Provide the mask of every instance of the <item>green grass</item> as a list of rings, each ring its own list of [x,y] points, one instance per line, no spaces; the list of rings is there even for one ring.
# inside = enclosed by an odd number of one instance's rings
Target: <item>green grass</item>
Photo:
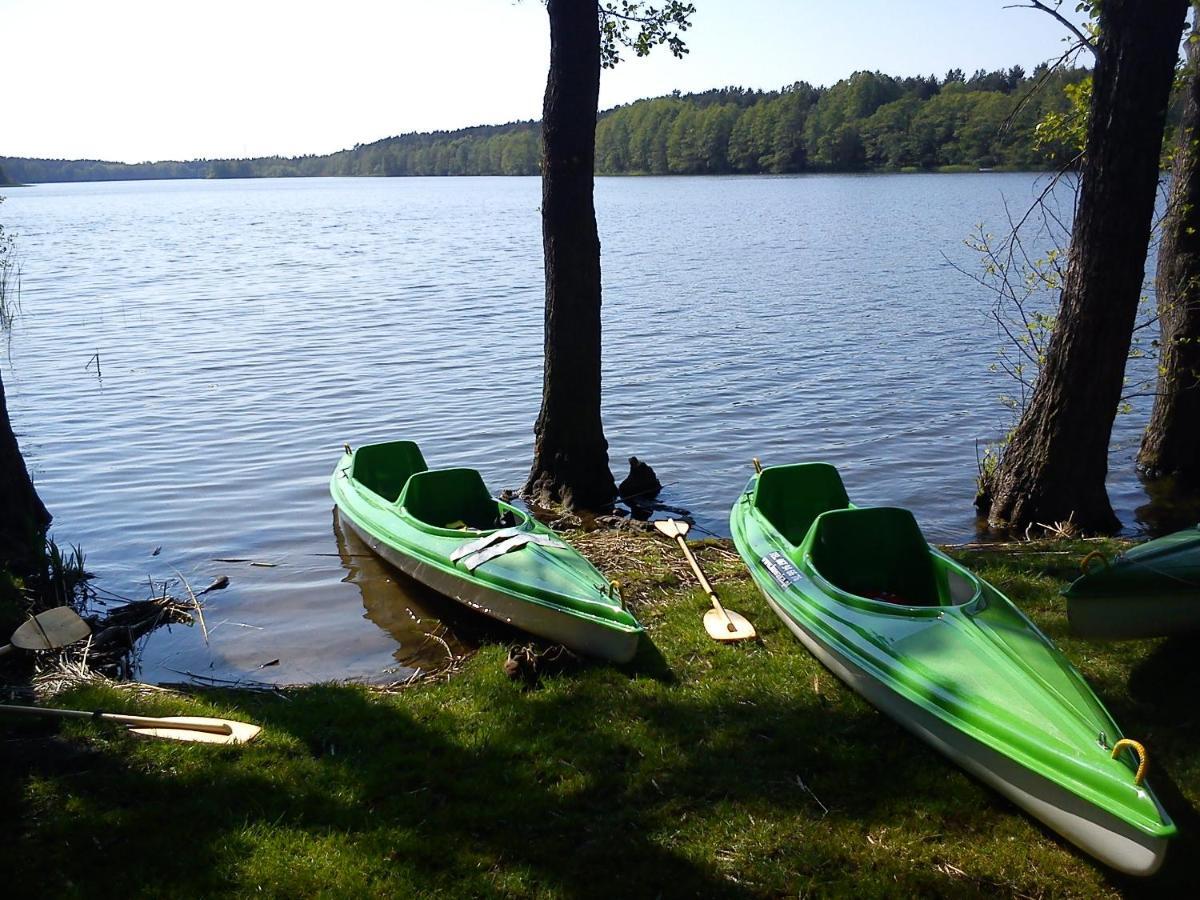
[[[719,646],[702,632],[703,595],[660,566],[665,546],[635,537],[632,549],[600,558],[639,607],[654,643],[628,668],[592,664],[550,676],[528,691],[503,675],[504,648],[487,645],[454,678],[385,696],[347,686],[319,686],[277,695],[229,692],[134,701],[113,689],[85,689],[59,699],[63,706],[235,716],[264,725],[261,742],[239,749],[140,741],[92,723],[6,725],[0,743],[0,862],[12,895],[203,896],[222,893],[269,896],[722,896],[1111,895],[1147,887],[1167,892],[1188,882],[1200,832],[1200,749],[1193,646],[1170,641],[1097,646],[1066,638],[1063,602],[1055,592],[1081,555],[1049,544],[1036,553],[958,554],[1015,597],[1078,664],[1126,730],[1152,747],[1152,779],[1184,832],[1166,869],[1148,884],[1114,875],[1080,854],[862,702],[810,657],[769,611],[726,551],[710,542],[703,550],[726,603],[755,622],[762,642]]]

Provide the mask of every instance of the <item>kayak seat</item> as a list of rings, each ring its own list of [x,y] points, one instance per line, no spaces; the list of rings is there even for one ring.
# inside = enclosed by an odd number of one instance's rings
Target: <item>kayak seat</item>
[[[410,515],[434,527],[460,528],[464,525],[472,529],[485,530],[498,527],[499,509],[497,502],[489,493],[479,473],[470,468],[452,468],[414,473],[409,479],[400,497],[400,505]]]
[[[425,471],[428,467],[417,444],[411,441],[396,441],[363,446],[354,453],[351,477],[360,484],[392,503],[397,500],[410,476],[415,473]]]
[[[804,548],[820,575],[835,586],[851,594],[908,606],[941,606],[932,558],[927,544],[912,513],[903,508],[872,507],[829,511],[820,515],[816,520]]]
[[[828,463],[802,463],[767,467],[759,474],[751,503],[776,529],[790,543],[797,546],[801,544],[817,516],[829,510],[846,508],[849,504],[848,496],[837,469]]]

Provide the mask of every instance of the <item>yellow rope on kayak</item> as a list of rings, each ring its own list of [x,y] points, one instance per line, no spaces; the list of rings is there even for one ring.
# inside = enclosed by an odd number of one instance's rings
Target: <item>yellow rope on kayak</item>
[[[1083,574],[1088,574],[1088,569],[1089,565],[1092,561],[1097,559],[1102,562],[1104,568],[1108,568],[1108,560],[1106,555],[1100,550],[1094,550],[1087,554],[1081,562],[1080,566]]]
[[[1133,750],[1138,758],[1138,765],[1134,779],[1135,785],[1142,785],[1148,766],[1148,754],[1144,745],[1137,741],[1126,738],[1122,738],[1116,742],[1112,750],[1111,757],[1115,759],[1122,749],[1128,748]]]
[[[756,474],[761,474],[762,470],[762,466],[760,460],[756,457],[752,459],[753,466]]]

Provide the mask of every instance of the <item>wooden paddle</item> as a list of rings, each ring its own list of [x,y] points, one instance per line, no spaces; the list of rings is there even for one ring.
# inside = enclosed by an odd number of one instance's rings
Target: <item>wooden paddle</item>
[[[667,519],[654,521],[654,525],[659,532],[670,538],[674,538],[683,552],[701,586],[713,604],[713,608],[707,611],[703,620],[706,631],[713,639],[721,641],[739,641],[756,637],[755,629],[744,617],[723,607],[715,591],[703,573],[698,563],[684,539],[690,527],[688,523]]]
[[[60,648],[88,637],[91,633],[90,627],[72,608],[63,606],[51,609],[31,617],[13,633],[10,644],[0,647],[0,657],[16,648],[30,650],[44,650]]]
[[[0,704],[0,713],[58,718],[83,718],[113,722],[127,726],[130,733],[145,737],[155,737],[187,742],[226,744],[239,744],[251,742],[261,733],[261,726],[217,718],[184,716],[162,717],[131,716],[112,713]]]

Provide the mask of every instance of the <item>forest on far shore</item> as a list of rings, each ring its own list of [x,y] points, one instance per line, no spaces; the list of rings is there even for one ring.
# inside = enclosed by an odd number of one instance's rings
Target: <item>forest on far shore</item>
[[[1054,166],[1075,153],[1060,137],[1047,140],[1035,131],[1046,115],[1072,116],[1070,89],[1091,74],[1084,67],[1048,71],[1044,65],[1027,74],[1020,66],[968,76],[956,68],[942,76],[893,77],[877,72],[860,71],[828,88],[798,82],[774,92],[733,87],[641,100],[600,113],[596,141],[597,174],[732,174],[1001,168],[1034,170]],[[345,176],[538,175],[540,123],[533,121],[444,132],[404,134],[327,155],[127,164],[87,160],[73,161],[0,157],[0,168],[17,183],[153,179]]]

